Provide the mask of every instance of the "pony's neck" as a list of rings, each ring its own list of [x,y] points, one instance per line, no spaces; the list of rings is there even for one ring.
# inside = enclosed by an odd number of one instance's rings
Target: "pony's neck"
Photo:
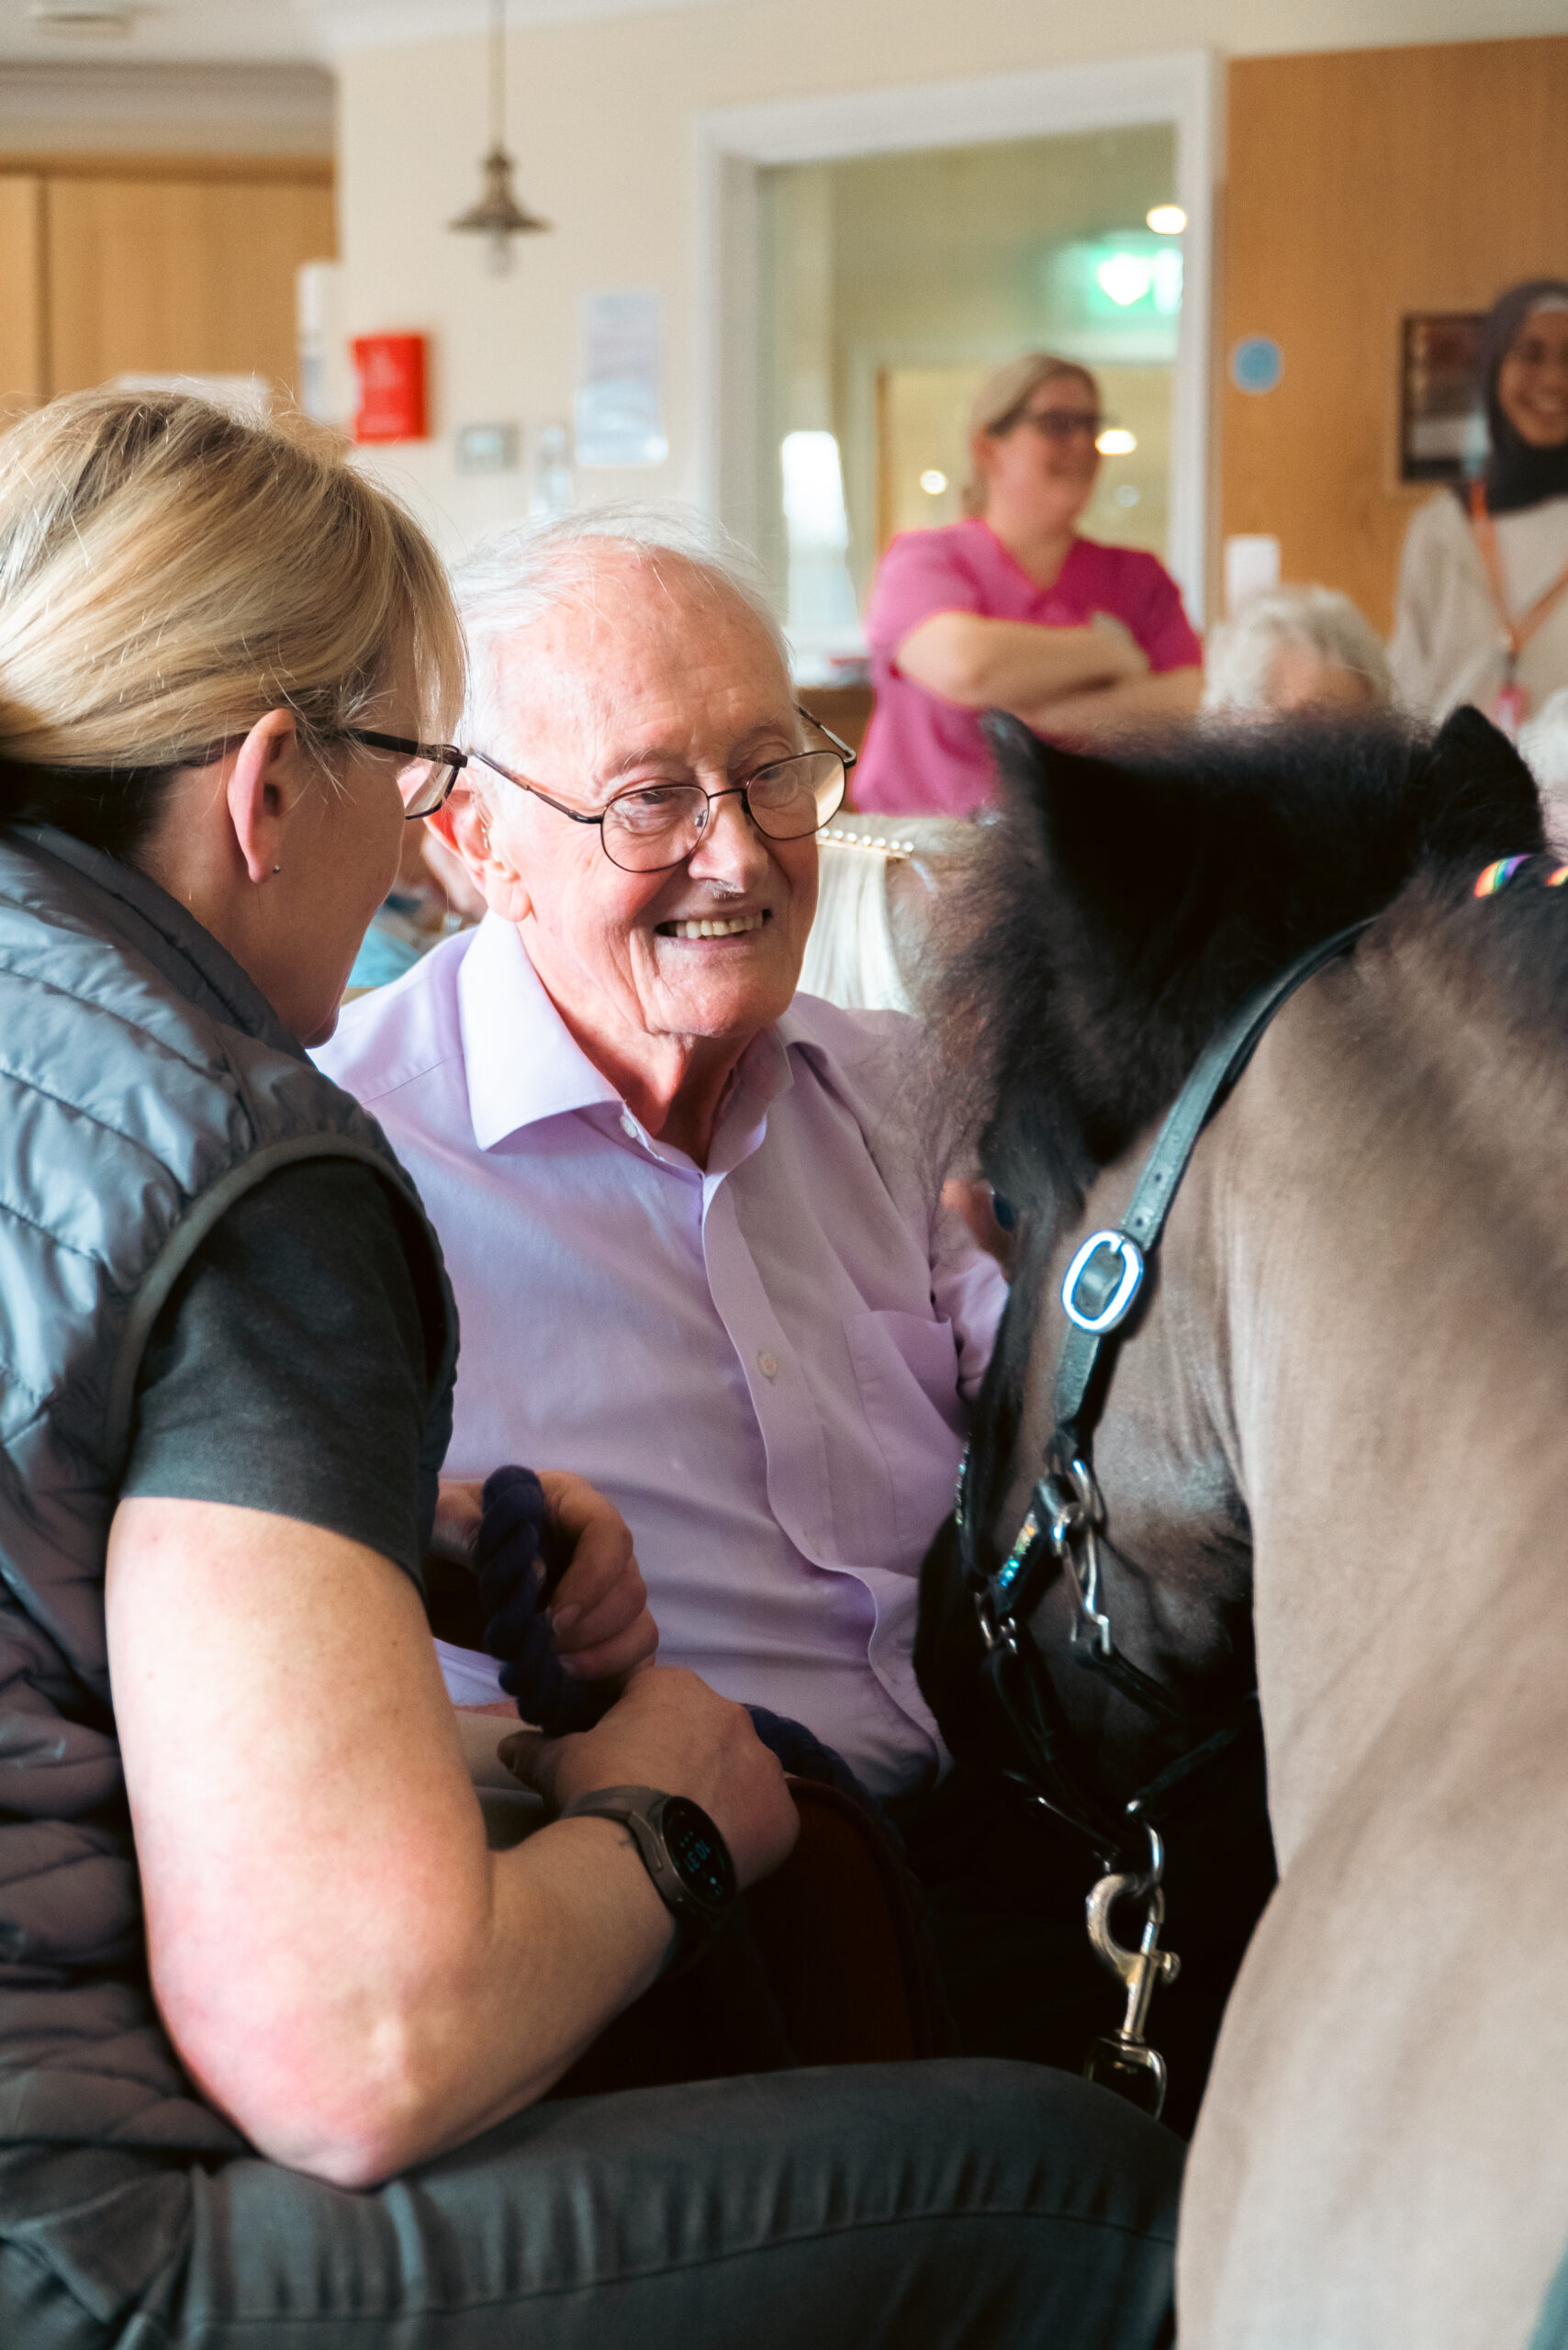
[[[1232,1238],[1228,1334],[1240,1476],[1252,1517],[1257,1653],[1270,1759],[1271,1809],[1282,1866],[1346,1778],[1376,1768],[1379,1741],[1433,1690],[1457,1643],[1489,1643],[1492,1609],[1520,1578],[1562,1581],[1562,1498],[1568,1462],[1568,1237],[1558,1212],[1568,1115],[1561,1078],[1513,1037],[1497,1007],[1463,1000],[1459,977],[1407,938],[1403,948],[1327,973],[1281,1014],[1231,1105],[1226,1220]]]

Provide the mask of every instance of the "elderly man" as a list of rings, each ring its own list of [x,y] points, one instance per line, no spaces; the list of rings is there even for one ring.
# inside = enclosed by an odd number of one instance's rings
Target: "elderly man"
[[[933,1781],[942,1751],[911,1663],[920,1561],[950,1501],[971,1396],[983,1371],[1003,1294],[998,1270],[940,1205],[942,1166],[920,1128],[910,1021],[895,1013],[847,1013],[795,992],[816,898],[816,832],[841,804],[841,752],[794,704],[776,624],[730,556],[691,526],[622,509],[515,532],[489,546],[458,579],[474,660],[469,765],[440,822],[488,904],[477,932],[440,947],[408,979],[350,1009],[322,1064],[376,1114],[419,1185],[446,1251],[465,1330],[448,1474],[478,1477],[504,1460],[566,1461],[611,1498],[632,1526],[666,1660],[692,1665],[718,1690],[802,1721],[882,1796]],[[448,1685],[472,1698],[485,1684],[458,1668]]]

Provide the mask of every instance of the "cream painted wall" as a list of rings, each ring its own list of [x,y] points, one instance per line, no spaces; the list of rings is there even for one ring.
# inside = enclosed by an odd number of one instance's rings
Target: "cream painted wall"
[[[508,125],[523,200],[555,224],[551,235],[523,241],[511,278],[488,277],[477,241],[451,235],[442,225],[475,198],[485,125],[483,46],[475,39],[349,52],[341,59],[341,207],[349,330],[420,330],[433,337],[433,440],[388,451],[375,462],[423,511],[449,550],[526,509],[529,473],[460,477],[452,436],[463,424],[514,420],[527,434],[570,414],[582,294],[653,287],[664,297],[666,464],[655,468],[578,474],[577,498],[692,496],[698,476],[693,418],[698,258],[694,118],[704,109],[1206,46],[1235,56],[1568,31],[1568,0],[1121,0],[1114,11],[1080,10],[1052,0],[727,0],[723,3],[520,31],[511,38]]]

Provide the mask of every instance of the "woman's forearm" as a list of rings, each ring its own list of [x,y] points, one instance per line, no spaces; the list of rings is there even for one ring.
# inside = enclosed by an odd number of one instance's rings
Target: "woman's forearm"
[[[376,1552],[322,1529],[249,1509],[145,1498],[121,1504],[111,1534],[106,1601],[116,1710],[136,1837],[153,1988],[174,2044],[203,2091],[269,2157],[349,2187],[363,2186],[474,2135],[541,2095],[604,2025],[653,1981],[673,1939],[671,1920],[625,1830],[598,1818],[556,1822],[510,1852],[491,1854],[415,1586]],[[637,1678],[596,1731],[559,1743],[590,1785],[645,1785],[692,1796],[716,1816],[745,1883],[788,1851],[795,1818],[777,1765],[756,1744],[748,1718],[689,1674],[652,1670]]]
[[[1196,714],[1202,696],[1202,669],[1185,667],[1128,680],[1091,691],[1053,698],[1034,708],[1019,709],[1014,713],[1048,740],[1105,742],[1176,723]]]
[[[1137,673],[1147,665],[1130,638],[1111,628],[1056,627],[990,619],[969,612],[935,613],[919,624],[898,646],[898,668],[907,677],[944,699],[967,708],[1020,710],[1081,688],[1103,687]]]

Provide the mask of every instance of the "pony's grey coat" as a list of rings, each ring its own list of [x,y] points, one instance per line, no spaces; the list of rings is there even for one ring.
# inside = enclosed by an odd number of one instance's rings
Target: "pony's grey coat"
[[[1568,1141],[1568,1066],[1509,1026],[1506,1004],[1411,917],[1311,984],[1283,1012],[1201,1146],[1171,1219],[1157,1287],[1137,1339],[1123,1348],[1096,1452],[1114,1539],[1113,1610],[1135,1653],[1173,1677],[1211,1659],[1219,1595],[1231,1589],[1237,1501],[1250,1514],[1259,1669],[1280,1881],[1233,1993],[1190,2160],[1179,2259],[1180,2350],[1522,2350],[1568,2234],[1568,2042],[1562,1891],[1568,1871],[1568,1246],[1560,1175]],[[1103,1177],[1056,1259],[1124,1203],[1142,1145]],[[1033,1459],[1049,1413],[1043,1381],[1030,1382],[1021,1458]],[[1044,1314],[1036,1360],[1048,1364],[1061,1324]],[[1159,1557],[1157,1584],[1126,1561]]]
[[[994,727],[1010,819],[977,853],[977,893],[945,991],[947,1058],[979,1115],[985,1170],[1021,1208],[1014,1292],[980,1407],[994,1506],[980,1537],[999,1561],[1021,1522],[1050,1436],[1062,1267],[1085,1232],[1117,1221],[1159,1119],[1218,1022],[1306,945],[1375,916],[1350,959],[1324,970],[1287,1004],[1200,1143],[1117,1362],[1094,1454],[1108,1516],[1104,1595],[1125,1653],[1200,1709],[1235,1702],[1252,1616],[1280,1879],[1236,1983],[1192,2151],[1178,2266],[1181,2350],[1521,2350],[1568,2235],[1568,2047],[1562,1891],[1568,1871],[1568,890],[1525,884],[1478,901],[1470,885],[1489,859],[1544,845],[1532,782],[1514,752],[1475,711],[1460,711],[1437,736],[1267,728],[1244,740],[1183,742],[1111,765],[1053,751],[1008,721]],[[1105,1789],[1129,1792],[1169,1758],[1146,1714],[1067,1662],[1068,1598],[1058,1579],[1032,1619],[1057,1695]]]

